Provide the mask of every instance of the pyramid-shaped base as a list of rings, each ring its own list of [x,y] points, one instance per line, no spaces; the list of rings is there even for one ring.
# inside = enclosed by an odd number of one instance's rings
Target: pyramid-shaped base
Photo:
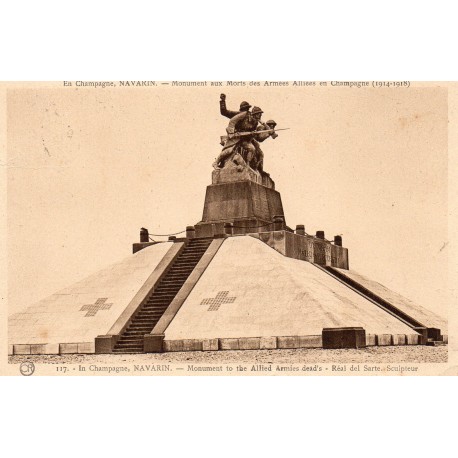
[[[285,257],[253,236],[227,238],[201,278],[195,286],[164,333],[164,351],[181,351],[185,350],[323,347],[322,333],[324,328],[361,328],[365,331],[367,345],[395,345],[424,343],[421,336],[412,327],[327,273],[323,269],[312,263]],[[410,313],[421,318],[425,324],[446,329],[446,323],[434,314],[408,301],[403,303],[398,300],[397,305],[401,307],[406,304]]]
[[[292,258],[277,251],[278,246],[269,246],[259,235],[219,238],[214,239],[151,333],[144,340],[146,351],[228,350],[234,349],[323,347],[323,329],[350,328],[364,330],[367,345],[393,345],[426,344],[425,339],[446,341],[447,322],[429,311],[352,271],[324,266],[305,260]],[[10,317],[8,330],[9,354],[33,354],[109,352],[138,309],[174,262],[186,241],[178,240],[150,246],[122,261],[89,277]],[[407,316],[413,317],[428,334],[405,320]],[[377,296],[393,306],[389,308],[378,305],[374,300]],[[338,274],[333,274],[326,269],[334,269]],[[396,308],[404,313],[396,314]],[[355,345],[362,346],[359,339]]]

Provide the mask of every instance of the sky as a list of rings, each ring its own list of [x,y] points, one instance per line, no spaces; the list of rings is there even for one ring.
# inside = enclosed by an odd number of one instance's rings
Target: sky
[[[7,125],[8,273],[9,313],[14,313],[108,265],[129,256],[142,226],[157,234],[178,232],[201,220],[206,186],[211,184],[212,163],[220,151],[219,136],[224,135],[228,120],[219,114],[219,93],[226,93],[228,108],[235,110],[243,99],[262,108],[264,121],[273,118],[279,126],[290,128],[262,144],[265,170],[271,174],[281,195],[287,224],[292,228],[302,223],[309,234],[324,229],[327,239],[342,233],[344,246],[349,249],[350,268],[377,281],[437,313],[446,315],[447,293],[447,133],[448,116],[447,89],[436,85],[412,85],[408,88],[288,87],[242,87],[202,87],[92,88],[63,87],[59,84],[30,84],[9,89],[7,95]]]

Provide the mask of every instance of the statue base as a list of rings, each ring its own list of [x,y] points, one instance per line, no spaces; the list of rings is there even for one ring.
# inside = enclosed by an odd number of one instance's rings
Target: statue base
[[[239,181],[232,181],[214,184],[207,187],[202,221],[195,225],[195,237],[211,237],[225,233],[225,223],[231,223],[233,227],[232,234],[241,234],[262,232],[274,230],[273,217],[283,217],[282,229],[285,227],[283,210],[280,193],[271,187],[267,187],[252,180],[245,180]],[[221,179],[221,174],[216,178]]]
[[[261,185],[271,189],[275,189],[275,184],[268,173],[256,171],[245,164],[238,164],[228,160],[225,167],[221,169],[215,169],[212,173],[212,184],[216,185],[217,184],[233,182],[238,182],[247,180]]]

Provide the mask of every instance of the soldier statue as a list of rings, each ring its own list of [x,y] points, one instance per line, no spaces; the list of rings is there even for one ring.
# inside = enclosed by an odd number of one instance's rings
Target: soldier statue
[[[223,149],[213,166],[217,169],[223,168],[228,160],[233,158],[238,154],[248,166],[262,174],[263,173],[263,159],[264,155],[258,143],[270,137],[274,138],[278,137],[275,131],[276,122],[272,120],[262,123],[261,119],[263,112],[261,108],[254,106],[250,112],[251,105],[245,101],[240,104],[240,111],[235,111],[227,110],[225,100],[226,96],[221,93],[220,100],[220,111],[223,116],[230,118],[229,124],[226,130],[228,135],[220,138]]]

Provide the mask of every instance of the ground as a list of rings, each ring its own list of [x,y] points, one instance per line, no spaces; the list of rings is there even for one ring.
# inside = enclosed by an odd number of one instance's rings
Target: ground
[[[154,354],[98,355],[29,355],[13,356],[9,357],[9,363],[20,363],[24,361],[31,361],[35,363],[64,364],[74,364],[78,363],[89,364],[93,363],[102,364],[177,364],[181,363],[206,364],[251,364],[255,363],[270,364],[289,364],[332,363],[336,364],[347,363],[447,363],[447,346],[430,347],[424,346],[388,346],[386,347],[370,347],[363,349],[323,350],[325,349],[261,350],[228,351],[181,352]]]

